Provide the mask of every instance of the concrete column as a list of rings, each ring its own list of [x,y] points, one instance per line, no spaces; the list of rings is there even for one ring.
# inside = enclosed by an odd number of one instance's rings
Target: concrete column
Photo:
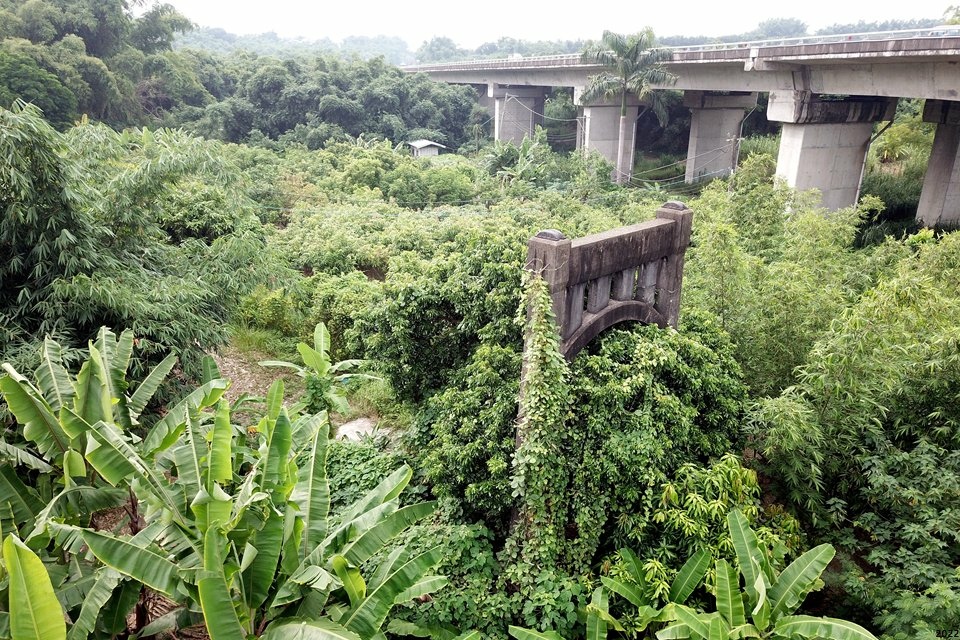
[[[546,95],[550,88],[545,87],[505,87],[497,85],[489,85],[488,96],[494,100],[494,139],[518,143],[534,134],[537,125],[543,125],[543,116]]]
[[[631,178],[634,161],[634,152],[636,144],[636,123],[639,113],[639,103],[635,97],[629,97],[625,122],[627,126],[621,158],[618,154],[620,145],[619,136],[621,117],[621,107],[619,101],[582,103],[581,97],[582,87],[575,87],[575,103],[583,105],[579,125],[578,148],[593,150],[597,151],[615,167],[610,178],[616,182],[628,182]],[[617,171],[617,167],[622,167],[622,173]]]
[[[893,119],[897,100],[888,98],[849,98],[844,100],[824,101],[807,92],[788,92],[784,93],[771,93],[768,108],[768,119],[783,122],[777,165],[777,174],[784,178],[789,185],[800,190],[817,189],[822,193],[822,205],[831,211],[856,204],[874,122]]]
[[[733,95],[712,95],[702,91],[685,91],[684,104],[690,108],[692,113],[685,178],[686,184],[727,176],[735,169],[738,155],[741,126],[748,110],[757,105],[757,93]]]
[[[917,221],[927,227],[943,227],[951,229],[960,227],[960,101],[928,100],[924,104],[923,121],[938,123],[916,216]]]

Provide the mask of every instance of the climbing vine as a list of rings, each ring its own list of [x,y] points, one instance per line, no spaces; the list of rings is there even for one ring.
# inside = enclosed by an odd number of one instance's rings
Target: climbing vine
[[[519,506],[511,542],[518,545],[521,562],[540,568],[556,566],[560,557],[566,516],[568,469],[562,462],[565,449],[566,423],[570,413],[567,364],[560,352],[560,340],[547,284],[538,274],[527,272],[524,277],[524,302],[520,312],[526,314],[525,349],[520,391],[520,405],[517,429],[517,444],[511,481],[512,493]]]

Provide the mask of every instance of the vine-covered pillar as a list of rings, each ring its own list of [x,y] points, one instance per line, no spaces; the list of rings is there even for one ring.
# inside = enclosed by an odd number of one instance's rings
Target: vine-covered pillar
[[[664,263],[658,272],[656,289],[657,289],[655,307],[663,316],[669,325],[676,328],[678,324],[685,252],[689,245],[692,229],[693,212],[682,203],[677,201],[669,201],[657,210],[656,218],[672,220],[677,224],[673,236],[673,245],[671,253],[666,257]]]
[[[555,566],[559,558],[566,508],[567,469],[562,463],[570,399],[567,387],[568,365],[560,350],[560,338],[553,310],[554,305],[545,276],[549,271],[545,268],[535,270],[528,268],[524,275],[525,343],[520,388],[515,451],[511,483],[516,501],[511,520],[511,534],[508,545],[523,563],[540,568]]]
[[[552,302],[552,308],[558,326],[563,328],[566,324],[567,304],[567,289],[569,278],[569,264],[571,240],[565,237],[563,233],[557,230],[550,229],[541,231],[528,242],[528,253],[525,267],[526,271],[539,274],[547,285]]]

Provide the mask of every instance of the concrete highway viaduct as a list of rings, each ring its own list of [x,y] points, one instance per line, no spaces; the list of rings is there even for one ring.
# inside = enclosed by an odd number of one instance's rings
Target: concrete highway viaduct
[[[898,98],[925,98],[924,120],[938,125],[916,218],[925,225],[960,226],[960,26],[946,26],[921,30],[809,37],[783,40],[673,48],[667,67],[679,79],[669,88],[681,90],[692,115],[685,179],[689,183],[730,173],[735,166],[742,120],[757,103],[758,92],[768,93],[767,119],[783,123],[776,172],[797,189],[820,189],[825,207],[836,209],[856,203],[869,146],[876,122],[893,120]],[[578,147],[597,150],[616,166],[620,104],[581,103],[580,95],[601,67],[582,61],[579,54],[472,61],[406,67],[406,71],[424,73],[436,81],[476,85],[493,112],[497,140],[520,140],[542,122],[544,99],[554,87],[572,87],[580,110]],[[626,166],[632,166],[634,144],[626,144]],[[639,101],[633,100],[628,115],[635,120],[639,112]]]

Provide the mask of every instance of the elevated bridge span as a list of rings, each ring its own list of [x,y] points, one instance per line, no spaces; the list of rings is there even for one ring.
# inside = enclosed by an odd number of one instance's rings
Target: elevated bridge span
[[[928,29],[797,38],[668,48],[672,56],[665,66],[678,77],[675,84],[661,87],[681,90],[693,116],[685,181],[692,182],[729,173],[735,167],[740,124],[760,93],[769,93],[767,117],[783,124],[777,171],[790,185],[802,189],[819,188],[828,208],[837,209],[857,202],[864,160],[876,121],[892,120],[898,98],[919,98],[927,100],[923,118],[938,125],[931,164],[938,168],[927,175],[917,219],[928,225],[960,225],[960,26],[945,26]],[[494,113],[496,138],[517,140],[534,130],[544,97],[554,87],[572,87],[581,111],[579,146],[598,150],[616,166],[632,166],[633,144],[619,149],[615,141],[620,105],[581,102],[580,94],[602,67],[586,62],[577,54],[480,60],[404,67],[405,71],[424,73],[436,81],[477,85]],[[632,101],[630,115],[637,118],[639,101]]]

